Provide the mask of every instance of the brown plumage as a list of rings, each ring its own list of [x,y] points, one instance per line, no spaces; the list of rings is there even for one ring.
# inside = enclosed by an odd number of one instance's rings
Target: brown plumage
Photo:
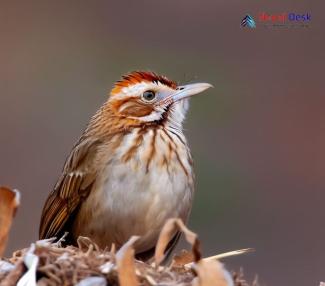
[[[141,236],[136,245],[136,253],[143,258],[150,257],[160,231],[167,218],[179,217],[186,221],[191,208],[194,188],[191,155],[181,128],[188,106],[187,97],[200,92],[211,86],[207,84],[195,84],[179,87],[175,82],[151,72],[134,72],[125,76],[115,84],[107,101],[93,117],[79,140],[75,145],[65,163],[62,174],[45,203],[40,224],[40,238],[59,237],[65,232],[69,232],[69,242],[74,243],[79,235],[88,236],[101,247],[110,247],[113,242],[119,248],[132,234]],[[177,241],[179,236],[176,232],[170,247]]]

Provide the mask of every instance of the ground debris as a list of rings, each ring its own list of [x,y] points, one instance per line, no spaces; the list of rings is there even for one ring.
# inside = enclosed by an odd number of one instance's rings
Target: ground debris
[[[216,260],[207,260],[201,259],[190,268],[185,265],[190,261],[193,256],[189,251],[184,250],[166,266],[157,265],[154,263],[147,263],[134,259],[134,252],[132,246],[137,237],[134,237],[123,247],[116,253],[112,250],[101,250],[87,238],[79,238],[79,247],[71,246],[63,247],[55,243],[42,241],[34,243],[31,247],[14,252],[12,257],[2,261],[6,262],[6,270],[0,271],[0,285],[9,286],[17,285],[25,276],[25,280],[28,283],[26,276],[30,269],[25,263],[27,255],[31,253],[39,258],[36,272],[37,284],[29,283],[24,285],[51,286],[56,286],[63,285],[68,286],[72,285],[87,286],[107,285],[126,286],[141,285],[145,286],[162,285],[203,286],[207,285],[212,286],[248,286],[249,284],[244,281],[242,272],[237,273],[230,275],[228,271],[224,269],[222,264]]]
[[[135,259],[134,244],[139,237],[131,237],[129,241],[116,252],[114,244],[110,249],[102,250],[87,237],[78,237],[77,246],[63,246],[65,235],[55,243],[56,238],[43,240],[32,243],[30,247],[15,251],[10,258],[0,258],[0,286],[70,286],[74,285],[81,286],[153,286],[157,285],[171,286],[175,285],[184,286],[248,286],[249,284],[245,282],[241,273],[231,275],[217,259],[249,252],[249,248],[201,259],[200,243],[198,236],[187,228],[180,219],[169,219],[163,229],[157,243],[153,262],[143,262]],[[176,232],[183,232],[187,241],[191,246],[191,251],[184,250],[173,258],[169,264],[161,265],[165,259],[165,250],[168,243]],[[12,217],[18,204],[12,199],[12,207],[6,209],[2,207],[2,218]],[[11,222],[9,218],[3,237],[7,237]],[[5,243],[0,245],[0,251],[4,249]],[[251,286],[257,286],[256,282]]]

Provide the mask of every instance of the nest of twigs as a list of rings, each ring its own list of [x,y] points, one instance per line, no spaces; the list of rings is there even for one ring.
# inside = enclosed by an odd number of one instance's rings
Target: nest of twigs
[[[102,250],[87,237],[79,237],[77,247],[72,246],[62,247],[63,237],[57,242],[53,239],[37,241],[28,248],[14,252],[11,258],[0,259],[0,285],[5,286],[15,285],[20,286],[41,286],[45,285],[56,286],[62,285],[95,286],[115,285],[126,286],[148,285],[219,286],[249,286],[244,280],[241,273],[230,274],[217,259],[246,252],[247,249],[227,253],[201,259],[200,243],[196,234],[187,229],[180,219],[170,219],[164,227],[157,242],[155,255],[151,261],[145,262],[139,261],[134,258],[134,250],[133,246],[138,237],[133,237],[116,252],[115,248]],[[11,221],[8,217],[12,217],[18,204],[17,195],[6,189],[6,197],[1,196],[2,189],[0,188],[0,234],[0,258],[2,253],[7,236],[6,232],[10,227]],[[162,265],[165,257],[164,253],[168,243],[177,229],[182,231],[192,248],[191,251],[184,251],[173,257],[169,263]],[[6,207],[1,206],[5,201]],[[258,282],[252,283],[256,286]]]

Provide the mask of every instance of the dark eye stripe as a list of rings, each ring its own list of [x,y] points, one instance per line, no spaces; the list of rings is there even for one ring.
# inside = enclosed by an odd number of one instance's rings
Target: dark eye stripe
[[[136,98],[132,98],[127,102],[126,102],[119,107],[118,113],[125,116],[140,117],[146,116],[150,114],[153,110],[153,108],[151,104],[144,104],[143,102],[139,102]]]

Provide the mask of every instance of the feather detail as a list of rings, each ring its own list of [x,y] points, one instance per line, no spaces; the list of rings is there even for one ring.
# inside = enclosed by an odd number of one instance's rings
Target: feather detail
[[[50,238],[56,236],[64,230],[66,232],[66,225],[65,225],[70,217],[74,212],[83,198],[87,197],[94,181],[97,173],[92,163],[96,160],[96,156],[98,153],[99,140],[92,140],[88,139],[83,141],[76,145],[67,160],[64,167],[63,173],[61,177],[45,203],[42,214],[39,235],[40,233],[40,239]]]

